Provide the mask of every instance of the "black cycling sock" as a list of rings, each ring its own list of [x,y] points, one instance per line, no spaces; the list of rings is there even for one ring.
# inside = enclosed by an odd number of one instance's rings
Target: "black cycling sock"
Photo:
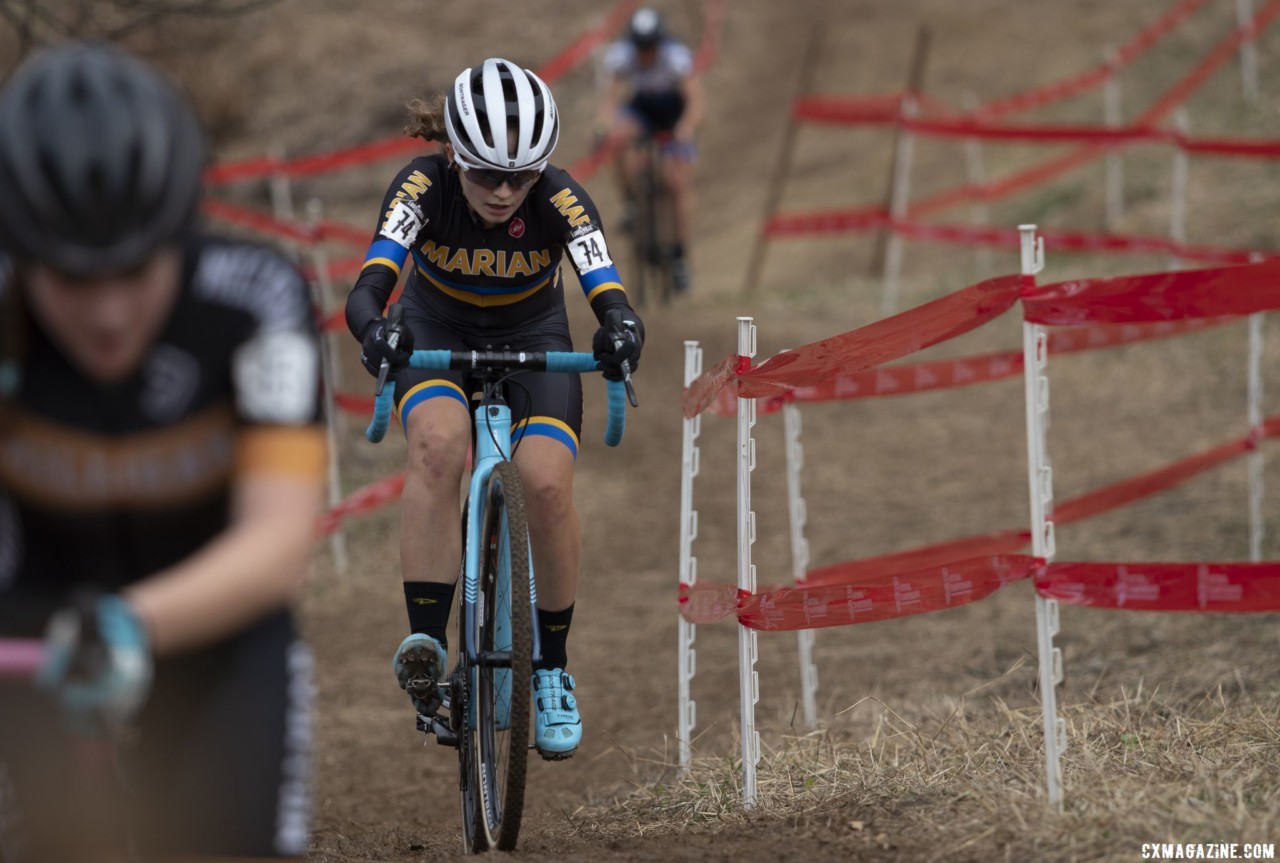
[[[442,646],[447,647],[447,626],[455,592],[456,585],[432,582],[404,582],[404,592],[411,633],[424,633],[436,639]]]
[[[545,611],[538,608],[538,625],[542,659],[535,664],[535,670],[565,669],[567,662],[567,642],[574,606],[570,606],[562,611]]]
[[[678,260],[683,258],[685,254],[685,250],[683,244],[679,243],[675,243],[671,248],[672,257]]]

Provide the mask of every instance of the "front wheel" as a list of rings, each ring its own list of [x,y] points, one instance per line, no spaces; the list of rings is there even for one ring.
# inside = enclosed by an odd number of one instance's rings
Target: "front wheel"
[[[504,462],[497,464],[489,481],[481,523],[476,618],[478,661],[472,677],[475,721],[470,733],[481,816],[477,838],[487,847],[507,851],[515,849],[521,825],[530,730],[530,682],[532,674],[532,607],[528,533],[522,486],[514,463]]]

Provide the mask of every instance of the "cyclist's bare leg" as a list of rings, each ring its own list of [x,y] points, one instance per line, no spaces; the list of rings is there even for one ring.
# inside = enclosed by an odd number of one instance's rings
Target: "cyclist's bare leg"
[[[467,409],[455,398],[442,397],[425,400],[413,408],[408,417],[407,442],[408,456],[401,502],[400,546],[402,575],[405,581],[430,581],[448,584],[457,582],[462,552],[459,526],[461,493],[460,486],[470,439],[470,419]]]
[[[536,665],[532,683],[534,690],[536,746],[544,758],[556,760],[572,756],[582,739],[582,721],[578,713],[573,678],[564,669],[568,619],[562,617],[564,625],[555,636],[543,626],[559,612],[572,608],[576,592],[581,546],[581,528],[572,493],[573,455],[565,445],[550,438],[534,435],[523,439],[516,455],[524,488],[532,553],[534,560],[540,630],[543,640],[543,660],[549,667]]]
[[[548,437],[529,435],[521,441],[515,457],[524,489],[537,591],[537,607],[547,611],[560,611],[573,604],[576,595],[581,549],[581,524],[573,499],[573,454],[563,443]]]

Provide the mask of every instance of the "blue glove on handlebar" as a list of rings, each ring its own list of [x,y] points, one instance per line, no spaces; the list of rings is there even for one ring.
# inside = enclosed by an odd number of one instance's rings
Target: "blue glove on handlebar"
[[[69,724],[74,730],[89,733],[105,728],[118,728],[130,720],[147,698],[152,678],[152,662],[145,627],[126,600],[116,595],[100,594],[81,597],[73,606],[59,611],[51,618],[46,631],[46,658],[36,677],[36,684],[51,693],[62,707]]]

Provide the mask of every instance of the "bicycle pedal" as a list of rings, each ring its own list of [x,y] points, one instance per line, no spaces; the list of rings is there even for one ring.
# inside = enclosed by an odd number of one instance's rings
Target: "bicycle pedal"
[[[416,697],[430,701],[435,689],[434,698],[442,698],[437,692],[442,688],[438,680],[426,675],[421,675],[411,678],[406,685],[406,691]]]
[[[529,744],[529,749],[537,752],[544,761],[562,761],[571,758],[576,752],[576,748],[563,753],[546,752],[540,749],[534,744]]]

